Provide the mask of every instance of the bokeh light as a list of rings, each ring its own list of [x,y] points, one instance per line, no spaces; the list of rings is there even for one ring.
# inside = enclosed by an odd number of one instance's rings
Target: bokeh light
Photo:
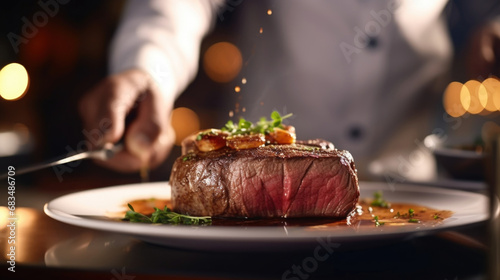
[[[207,49],[204,55],[203,62],[203,67],[209,78],[216,82],[225,83],[232,81],[239,73],[242,67],[243,60],[241,52],[235,45],[228,42],[221,42],[214,44]]]
[[[450,116],[454,117],[458,117],[463,115],[466,111],[462,104],[461,98],[462,94],[461,92],[463,87],[467,90],[462,83],[458,82],[453,82],[448,85],[445,91],[443,98],[443,103],[445,110]]]
[[[471,95],[469,89],[469,88],[464,85],[462,85],[462,87],[460,89],[460,95],[459,93],[460,99],[460,103],[463,109],[464,109],[466,113],[470,107],[471,99]]]
[[[496,78],[489,78],[482,82],[483,87],[486,91],[487,95],[487,101],[485,107],[485,109],[491,112],[498,110],[500,110],[500,81]]]
[[[16,63],[12,63],[7,65],[0,70],[0,95],[3,99],[8,100],[15,100],[19,99],[24,95],[28,88],[29,84],[29,79],[28,74],[25,68],[20,64]]]
[[[173,110],[171,120],[172,125],[176,135],[175,144],[180,146],[183,139],[192,134],[200,130],[200,121],[198,115],[192,110],[188,108],[184,107],[180,107]]]
[[[481,82],[474,80],[470,80],[463,84],[459,82],[451,82],[446,89],[443,96],[443,106],[448,114],[453,117],[460,117],[466,113],[473,114],[486,115],[500,111],[500,79],[492,77]]]
[[[487,96],[485,97],[486,91],[480,91],[481,83],[476,80],[469,80],[464,84],[464,88],[467,88],[469,93],[468,102],[466,101],[462,104],[467,111],[472,114],[478,114],[483,111]],[[461,91],[464,93],[464,90]]]

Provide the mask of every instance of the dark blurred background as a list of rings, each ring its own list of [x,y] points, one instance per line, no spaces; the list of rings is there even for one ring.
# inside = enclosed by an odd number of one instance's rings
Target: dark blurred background
[[[50,14],[36,1],[8,1],[1,4],[0,17],[0,68],[14,62],[23,65],[29,74],[29,89],[19,100],[10,101],[0,98],[0,132],[13,131],[21,132],[25,143],[15,154],[0,155],[1,170],[6,170],[9,164],[17,168],[49,159],[82,149],[83,136],[81,122],[76,109],[79,98],[106,76],[108,70],[107,59],[109,45],[120,18],[125,1],[121,0],[111,1],[42,1],[44,3],[58,3],[57,9],[52,6],[48,10],[57,11]],[[222,120],[216,119],[214,111],[226,110],[226,106],[231,97],[221,95],[233,86],[229,83],[217,83],[208,78],[204,71],[199,71],[196,80],[176,102],[175,107],[180,109],[174,120],[181,134],[194,129],[221,126]],[[61,169],[62,176],[58,178],[52,168],[24,175],[20,179],[36,186],[49,186],[56,189],[98,187],[116,183],[128,183],[140,181],[139,174],[123,174],[104,169],[90,161],[81,161]],[[214,43],[228,39],[224,28],[229,28],[230,14],[224,14],[224,21],[218,20],[219,32],[211,35],[204,40],[201,50],[205,50]],[[176,146],[164,165],[151,172],[150,180],[168,180],[171,165],[174,159],[180,155],[180,147]],[[82,185],[85,180],[78,179],[87,176],[99,178],[93,186]],[[11,140],[0,137],[0,142]]]

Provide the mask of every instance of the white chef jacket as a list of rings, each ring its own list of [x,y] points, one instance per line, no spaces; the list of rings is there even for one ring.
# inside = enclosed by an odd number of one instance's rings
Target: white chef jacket
[[[241,102],[246,109],[245,117],[250,120],[256,120],[276,109],[282,113],[294,113],[292,123],[296,128],[299,139],[323,138],[332,141],[336,147],[349,150],[354,156],[358,169],[367,169],[369,161],[386,153],[406,157],[411,150],[418,149],[414,140],[421,139],[432,131],[429,108],[436,109],[441,92],[434,90],[446,76],[450,66],[452,48],[443,15],[447,0],[339,0],[335,1],[323,0],[252,1],[162,0],[130,0],[111,48],[111,72],[115,73],[132,68],[141,68],[151,74],[159,84],[169,104],[182,92],[197,73],[200,42],[215,22],[238,9],[240,31],[234,38],[234,43],[246,54],[251,54],[241,72],[239,79],[245,77],[248,83],[241,85],[243,98]],[[267,14],[268,9],[272,9],[272,15]]]

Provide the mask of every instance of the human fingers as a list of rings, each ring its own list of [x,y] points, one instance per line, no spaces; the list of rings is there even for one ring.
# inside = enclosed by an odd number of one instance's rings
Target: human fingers
[[[170,115],[171,109],[164,104],[163,99],[157,89],[151,88],[144,97],[139,106],[137,116],[129,125],[125,137],[125,144],[128,151],[141,161],[142,167],[149,167],[153,168],[163,162],[168,155],[173,145],[175,136],[170,123]]]
[[[84,127],[84,134],[92,145],[91,149],[102,147],[106,143],[115,143],[124,137],[126,129],[126,119],[133,110],[140,105],[141,99],[149,89],[150,85],[149,76],[140,70],[130,70],[125,72],[111,76],[105,79],[85,95],[80,102],[79,109],[82,119]],[[142,161],[129,151],[125,149],[109,161],[99,161],[99,164],[120,171],[133,171],[138,169]]]

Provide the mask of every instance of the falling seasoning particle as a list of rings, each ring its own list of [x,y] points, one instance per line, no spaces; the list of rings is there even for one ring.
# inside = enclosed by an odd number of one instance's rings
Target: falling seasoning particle
[[[268,9],[267,13],[268,15],[272,15],[272,10],[270,9]]]
[[[246,108],[244,106],[242,109],[242,112],[246,112]]]
[[[246,78],[242,78],[242,82],[241,80],[242,84],[246,84],[247,82]]]
[[[143,165],[140,169],[140,174],[141,182],[146,183],[144,182],[149,182],[149,169],[147,165]]]
[[[229,111],[229,117],[233,117],[234,116],[234,112],[233,111]]]
[[[241,90],[242,89],[238,86],[235,86],[235,92],[240,92]]]
[[[259,30],[259,33],[262,34],[263,33],[263,29],[262,26]]]
[[[261,100],[260,105],[263,106],[264,104],[263,100],[262,102]]]

